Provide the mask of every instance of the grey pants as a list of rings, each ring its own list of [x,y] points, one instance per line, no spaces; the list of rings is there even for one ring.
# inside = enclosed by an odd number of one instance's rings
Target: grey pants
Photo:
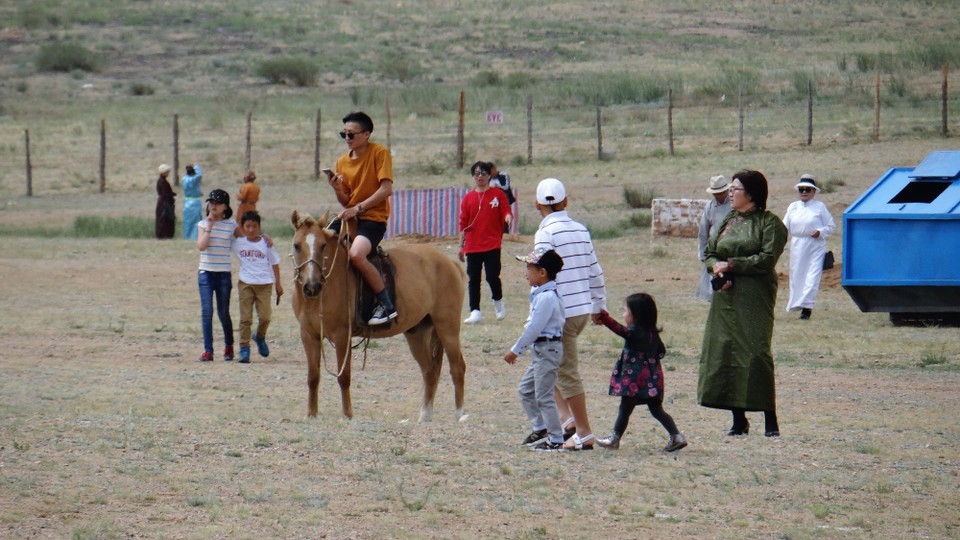
[[[561,361],[563,348],[561,341],[534,343],[531,348],[531,362],[520,380],[518,388],[521,404],[532,426],[533,431],[547,429],[550,442],[563,442],[563,433],[554,396],[554,389],[557,379],[557,371]]]

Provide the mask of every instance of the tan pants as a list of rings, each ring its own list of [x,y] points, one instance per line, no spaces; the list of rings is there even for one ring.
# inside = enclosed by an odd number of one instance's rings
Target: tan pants
[[[271,320],[272,309],[271,301],[274,288],[274,284],[267,284],[253,285],[239,281],[238,285],[239,295],[240,325],[239,323],[240,337],[239,346],[244,347],[249,347],[251,339],[251,331],[254,305],[255,305],[259,322],[257,327],[256,336],[265,337]]]
[[[577,339],[591,319],[591,315],[585,314],[567,318],[564,325],[562,338],[563,352],[561,363],[557,375],[557,387],[564,399],[568,399],[579,395],[585,392],[582,378],[579,372],[579,366],[577,344]]]

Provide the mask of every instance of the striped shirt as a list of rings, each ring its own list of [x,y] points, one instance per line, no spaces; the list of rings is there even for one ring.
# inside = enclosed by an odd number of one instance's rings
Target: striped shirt
[[[536,233],[534,249],[542,247],[555,250],[563,259],[563,267],[556,279],[558,293],[562,300],[566,318],[586,314],[595,314],[606,308],[606,293],[603,272],[596,257],[590,234],[586,227],[570,218],[566,211],[558,211],[550,214],[542,220]]]
[[[206,250],[200,252],[200,259],[199,270],[213,272],[231,272],[232,268],[231,249],[237,224],[233,218],[214,222],[210,232],[209,243]],[[202,220],[197,227],[205,229],[210,226],[208,221]]]

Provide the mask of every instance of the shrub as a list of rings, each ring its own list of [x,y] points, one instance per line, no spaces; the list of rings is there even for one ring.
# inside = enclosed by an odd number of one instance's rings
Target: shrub
[[[74,72],[78,70],[86,72],[95,72],[99,70],[100,60],[97,55],[81,45],[66,43],[55,43],[42,46],[35,60],[35,66],[38,71],[69,72]]]
[[[496,87],[501,85],[502,81],[499,73],[492,71],[480,71],[473,76],[470,81],[471,86],[480,87]]]
[[[253,72],[258,76],[266,78],[271,84],[292,84],[302,87],[315,85],[319,72],[319,67],[308,59],[300,57],[285,57],[265,60],[259,63]]]
[[[903,54],[906,61],[921,67],[933,70],[939,70],[945,65],[952,67],[960,66],[960,54],[954,42],[943,42],[941,43],[929,44],[920,46]]]
[[[131,95],[136,96],[143,96],[152,95],[156,92],[153,86],[147,83],[141,82],[133,82],[130,86]]]
[[[401,53],[393,50],[389,50],[382,55],[379,60],[379,70],[385,79],[403,82],[407,82],[419,76],[424,70],[417,60],[412,59]]]
[[[653,199],[657,197],[657,194],[654,188],[632,188],[624,185],[623,192],[624,199],[631,208],[651,208]]]
[[[524,72],[515,72],[510,74],[505,78],[504,83],[506,87],[513,90],[517,90],[534,85],[539,81],[538,76]]]

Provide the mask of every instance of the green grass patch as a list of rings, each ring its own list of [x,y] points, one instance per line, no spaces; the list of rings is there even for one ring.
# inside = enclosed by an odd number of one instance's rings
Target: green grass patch
[[[102,238],[106,237],[121,238],[150,238],[154,236],[154,219],[145,217],[124,216],[120,217],[79,216],[74,220],[73,231],[74,236],[85,238]]]

